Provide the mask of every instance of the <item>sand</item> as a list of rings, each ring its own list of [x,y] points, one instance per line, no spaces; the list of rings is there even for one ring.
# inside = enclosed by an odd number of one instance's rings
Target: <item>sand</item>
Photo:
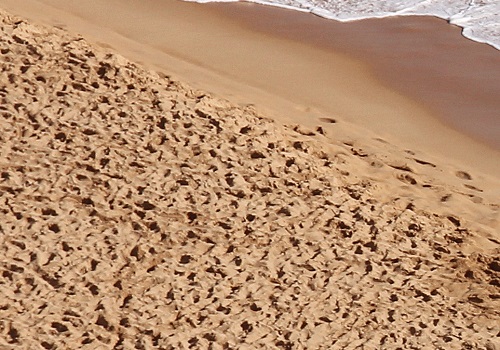
[[[461,167],[466,166],[500,177],[500,162],[490,161],[499,157],[498,126],[500,63],[496,51],[483,44],[474,43],[462,37],[458,28],[446,26],[443,21],[422,18],[384,21],[373,30],[373,23],[358,22],[348,27],[305,14],[249,4],[204,5],[170,0],[96,0],[90,4],[75,0],[0,0],[0,6],[36,21],[65,28],[84,35],[96,44],[112,49],[130,59],[189,83],[193,87],[216,94],[240,105],[250,104],[283,123],[295,122],[315,128],[324,116],[340,121],[334,128],[325,127],[333,139],[344,138],[344,125],[351,135],[356,132],[360,140],[369,134],[410,150],[418,150],[442,157],[440,162]],[[475,136],[479,135],[497,146],[496,151],[463,135],[463,124],[460,132],[443,124],[453,118],[441,113],[449,109],[457,121],[474,121],[464,126]],[[327,38],[319,42],[311,41],[319,31],[328,33]],[[252,22],[260,18],[273,18],[273,26],[266,26],[264,21]],[[299,36],[294,28],[312,30]],[[435,96],[446,103],[438,105],[431,99]],[[347,41],[326,39],[348,37]],[[444,32],[443,37],[429,34]],[[433,35],[440,39],[432,42]],[[422,78],[433,75],[433,79]],[[468,69],[464,64],[470,61]]]
[[[0,348],[91,349],[263,348],[306,349],[395,348],[499,349],[500,261],[498,178],[479,167],[471,167],[416,148],[409,149],[345,119],[322,115],[310,125],[270,116],[256,107],[241,105],[152,70],[70,32],[38,24],[1,12],[0,139],[0,250]],[[410,113],[420,110],[417,105],[409,104]],[[377,84],[365,76],[366,84]]]
[[[349,58],[367,64],[373,76],[390,88],[397,91],[424,106],[447,125],[477,139],[482,140],[500,150],[500,101],[498,97],[500,93],[500,56],[495,48],[466,39],[461,35],[461,28],[450,25],[444,20],[428,16],[393,17],[382,19],[373,19],[344,23],[324,19],[302,13],[239,3],[229,5],[217,3],[208,5],[215,11],[233,19],[254,30],[325,50],[346,54]]]

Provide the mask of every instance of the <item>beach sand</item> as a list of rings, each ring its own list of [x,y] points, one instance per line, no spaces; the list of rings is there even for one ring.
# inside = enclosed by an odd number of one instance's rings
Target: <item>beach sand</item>
[[[383,19],[370,19],[345,23],[323,19],[307,14],[240,3],[230,5],[217,3],[211,3],[210,8],[243,24],[249,28],[326,50],[346,54],[352,59],[368,64],[373,75],[391,88],[427,107],[429,111],[442,120],[449,126],[478,139],[485,141],[500,150],[500,85],[500,56],[495,48],[466,39],[461,35],[461,28],[450,25],[444,20],[428,16],[391,17]]]
[[[84,35],[94,42],[154,69],[241,105],[252,104],[262,111],[283,123],[294,122],[314,127],[326,116],[343,122],[327,130],[333,139],[342,138],[344,125],[353,133],[357,128],[361,138],[368,133],[410,150],[417,150],[440,156],[443,162],[458,162],[498,177],[500,173],[500,163],[491,161],[500,157],[498,111],[500,107],[498,100],[500,74],[498,52],[487,45],[475,43],[462,37],[458,28],[445,25],[444,21],[422,17],[384,20],[376,23],[363,21],[349,24],[338,24],[307,14],[251,4],[200,4],[166,0],[97,0],[90,4],[74,0],[0,0],[0,5],[16,14],[22,15],[38,22],[59,26]],[[478,136],[496,146],[495,151],[463,135],[464,127],[474,137]],[[441,123],[451,121],[462,133]],[[327,33],[321,40],[316,39],[319,33]],[[272,25],[266,25],[266,19],[272,19]],[[337,37],[348,40],[333,40]]]
[[[271,79],[262,87],[241,78],[237,84],[224,72],[215,72],[208,61],[198,62],[150,43],[139,43],[115,29],[90,25],[74,1],[67,1],[69,9],[63,12],[35,1],[27,0],[18,6],[32,21],[1,12],[0,139],[0,250],[0,348],[89,349],[180,349],[184,348],[241,349],[391,348],[500,349],[500,247],[499,182],[494,150],[440,124],[423,104],[385,86],[361,63],[346,56],[324,51],[339,70],[327,79],[331,97],[341,105],[334,116],[325,105],[305,104],[291,84],[287,94],[282,93]],[[202,17],[197,4],[170,3],[170,19],[179,32],[163,34],[182,43],[189,34],[181,11],[192,14],[194,22]],[[297,68],[293,52],[302,52],[300,44],[271,36],[268,41],[281,50],[261,53],[268,58],[289,49],[289,73]],[[116,8],[113,18],[156,19],[152,13],[130,10],[139,2],[125,1],[126,6]],[[260,43],[262,37],[244,26],[229,36],[215,37],[211,43],[233,41],[235,34]],[[236,22],[212,14],[213,26],[232,30]],[[63,27],[63,19],[72,23],[68,31],[36,23],[45,21]],[[385,118],[387,132],[378,130],[373,117]],[[373,113],[371,118],[355,119],[360,110]],[[13,2],[1,0],[0,5],[12,11]],[[257,64],[247,72],[249,80],[260,68]],[[434,142],[421,128],[439,136]],[[334,89],[335,83],[343,81],[350,86]],[[444,149],[436,149],[435,142],[442,142]]]

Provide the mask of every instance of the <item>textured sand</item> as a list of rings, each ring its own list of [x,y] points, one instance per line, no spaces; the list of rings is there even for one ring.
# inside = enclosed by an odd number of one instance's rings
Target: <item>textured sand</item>
[[[338,125],[348,134],[349,128],[326,118],[313,128],[275,123],[252,108],[235,105],[148,70],[59,29],[35,26],[1,11],[0,84],[0,349],[253,349],[328,349],[383,348],[500,349],[500,259],[498,180],[476,171],[438,163],[439,158],[398,147],[380,139],[346,137],[336,142],[322,133]]]
[[[68,29],[85,37],[100,46],[113,49],[129,59],[171,76],[192,86],[228,99],[235,104],[252,104],[267,115],[284,123],[293,122],[315,127],[322,117],[333,117],[340,122],[332,128],[327,125],[323,128],[334,139],[344,139],[346,134],[355,135],[357,139],[379,137],[406,149],[423,151],[440,157],[439,163],[466,167],[500,177],[500,163],[491,160],[500,158],[499,126],[498,120],[500,67],[497,51],[464,39],[457,28],[450,29],[443,21],[425,18],[389,19],[374,23],[365,21],[342,25],[307,14],[248,3],[224,4],[200,4],[174,0],[94,0],[88,3],[77,0],[0,0],[0,7],[38,22]],[[483,134],[496,141],[497,151],[493,150],[442,124],[439,115],[445,109],[462,116],[456,120],[474,121],[464,129],[476,130],[485,127]],[[437,106],[428,97],[446,102]],[[318,33],[327,33],[320,41],[314,39]]]

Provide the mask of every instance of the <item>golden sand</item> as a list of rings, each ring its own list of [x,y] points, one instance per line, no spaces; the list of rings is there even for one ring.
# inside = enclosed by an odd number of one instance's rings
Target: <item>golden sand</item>
[[[1,11],[0,110],[0,271],[0,349],[320,349],[388,348],[499,349],[500,266],[498,179],[476,171],[437,162],[440,158],[399,147],[381,139],[351,137],[346,123],[344,139],[333,140],[326,131],[340,123],[324,116],[315,127],[275,122],[252,107],[241,107],[147,69],[63,30],[35,25]]]
[[[464,39],[457,28],[450,29],[440,20],[424,18],[389,19],[375,23],[363,21],[341,25],[306,14],[250,4],[200,4],[174,0],[94,0],[90,3],[76,0],[0,0],[0,6],[14,14],[25,16],[33,21],[67,29],[83,35],[94,44],[116,52],[135,62],[189,84],[195,88],[221,96],[238,105],[253,105],[268,116],[282,123],[297,123],[315,128],[322,118],[334,118],[339,122],[333,127],[326,123],[323,128],[333,140],[362,142],[366,139],[381,138],[401,148],[427,153],[437,157],[439,163],[500,177],[500,162],[491,161],[500,157],[500,151],[491,149],[440,122],[450,118],[439,113],[449,109],[456,120],[473,121],[470,131],[487,125],[483,134],[486,140],[499,133],[498,124],[484,119],[498,116],[500,67],[497,52]],[[294,27],[305,34],[289,33]],[[444,105],[433,103],[432,98],[444,101]],[[474,62],[464,68],[464,59]],[[327,33],[325,38],[316,34]],[[422,48],[414,44],[423,42]],[[320,36],[319,42],[311,39]]]

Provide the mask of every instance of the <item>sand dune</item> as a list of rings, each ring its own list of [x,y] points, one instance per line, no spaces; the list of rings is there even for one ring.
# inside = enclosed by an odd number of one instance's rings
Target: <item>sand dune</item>
[[[315,128],[279,124],[250,107],[241,107],[148,70],[62,30],[34,25],[1,11],[0,140],[0,207],[1,211],[0,348],[51,349],[249,349],[253,348],[300,349],[403,348],[500,349],[500,259],[498,180],[481,173],[440,163],[430,155],[403,149],[384,140],[350,138],[348,125],[338,125],[346,134],[342,140],[333,141],[325,130],[338,126],[335,120],[326,117]]]
[[[0,7],[31,20],[79,33],[95,44],[115,51],[135,62],[166,74],[197,88],[228,99],[235,104],[254,105],[262,112],[283,123],[298,123],[315,128],[319,118],[332,117],[340,122],[333,127],[325,123],[324,128],[334,140],[357,133],[356,138],[379,137],[406,149],[422,151],[440,157],[439,164],[464,164],[467,168],[500,177],[500,162],[490,161],[500,157],[500,123],[495,123],[500,105],[499,99],[500,61],[497,51],[490,47],[464,39],[458,30],[434,18],[398,18],[341,24],[307,14],[248,3],[200,4],[175,0],[95,0],[90,3],[74,0],[0,0]],[[496,150],[470,138],[474,136],[495,146]],[[349,124],[346,133],[342,127]]]

